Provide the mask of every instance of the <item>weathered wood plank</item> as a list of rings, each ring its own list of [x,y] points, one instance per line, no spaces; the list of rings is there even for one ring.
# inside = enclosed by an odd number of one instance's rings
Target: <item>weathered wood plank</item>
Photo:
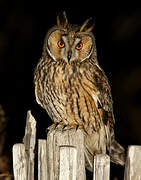
[[[127,157],[126,161],[125,168],[124,180],[141,180],[141,146],[129,146],[128,149]]]
[[[27,112],[26,126],[25,131],[25,135],[23,139],[24,144],[15,144],[13,147],[13,162],[14,176],[15,180],[34,180],[34,152],[35,148],[36,134],[36,122],[32,115],[30,111]]]
[[[31,151],[31,156],[34,157],[34,155],[33,151],[35,147],[36,137],[36,122],[34,118],[31,113],[31,111],[28,111],[27,113],[26,124],[25,131],[25,135],[23,139],[23,142],[25,146],[26,151],[27,150],[31,150],[32,152]]]
[[[110,157],[108,155],[102,154],[96,154],[98,155],[94,156],[94,169],[93,180],[109,180],[110,178]]]
[[[77,151],[76,147],[66,146],[60,146],[60,162],[59,166],[60,164],[59,173],[59,180],[76,180],[76,176],[77,164]]]
[[[81,178],[81,180],[85,180],[86,179],[85,170],[84,148],[84,138],[83,134],[79,128],[77,131],[74,129],[64,130],[62,131],[57,129],[48,132],[47,141],[47,166],[48,166],[47,170],[48,179],[51,180],[58,179],[60,171],[59,172],[59,168],[62,168],[63,166],[59,160],[59,158],[62,158],[62,155],[59,154],[62,153],[62,150],[60,151],[61,147],[68,147],[68,150],[65,151],[68,152],[70,155],[70,148],[74,146],[77,152],[77,168],[76,176],[77,174],[76,180],[80,180],[80,176]],[[70,167],[68,168],[72,169],[74,169],[70,171],[72,173],[75,168],[76,164],[73,162],[72,161],[73,168],[69,165]],[[74,158],[75,154],[76,153],[74,149],[71,151],[74,151],[72,157],[68,158],[70,159]],[[69,178],[69,180],[72,180],[70,174],[68,174]]]
[[[47,144],[46,140],[38,140],[38,180],[47,180],[47,151],[46,153],[47,149]]]
[[[26,122],[25,135],[23,139],[23,142],[25,146],[26,155],[27,167],[27,180],[34,180],[34,155],[35,157],[34,152],[35,148],[36,136],[36,122],[34,118],[31,114],[31,111],[28,111],[27,114]]]
[[[25,146],[26,155],[27,167],[27,180],[34,180],[34,152],[35,148],[36,136],[36,122],[34,118],[31,114],[31,111],[28,111],[27,114],[26,122],[25,135],[23,139],[23,142]]]
[[[13,160],[14,180],[27,180],[27,163],[25,153],[25,148],[24,144],[15,144],[13,147]]]

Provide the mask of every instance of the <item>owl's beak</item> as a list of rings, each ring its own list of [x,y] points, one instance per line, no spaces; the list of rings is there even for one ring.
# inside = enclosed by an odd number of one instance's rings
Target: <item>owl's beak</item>
[[[68,52],[67,59],[68,57],[68,61],[70,61],[72,55],[72,51],[70,49]]]

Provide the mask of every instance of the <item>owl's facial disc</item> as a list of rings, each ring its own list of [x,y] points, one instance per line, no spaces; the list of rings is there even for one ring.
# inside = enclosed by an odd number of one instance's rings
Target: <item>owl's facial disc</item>
[[[55,61],[60,60],[62,60],[66,62],[66,63],[70,63],[72,61],[79,61],[81,62],[90,56],[92,51],[92,38],[90,35],[82,33],[76,33],[72,31],[73,32],[66,32],[62,30],[54,30],[50,35],[48,39],[47,48],[47,50],[49,54]]]

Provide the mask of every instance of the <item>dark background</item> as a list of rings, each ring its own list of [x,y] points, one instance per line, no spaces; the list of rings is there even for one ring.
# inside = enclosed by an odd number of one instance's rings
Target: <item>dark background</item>
[[[35,101],[33,79],[33,75],[34,69],[41,55],[44,38],[47,30],[56,24],[56,17],[60,11],[66,11],[70,23],[82,24],[88,17],[93,17],[96,23],[94,31],[96,40],[99,64],[105,71],[112,89],[112,93],[114,102],[114,112],[116,120],[115,130],[116,138],[126,149],[128,145],[141,145],[141,51],[140,47],[141,37],[141,8],[138,8],[138,5],[124,8],[121,3],[107,4],[94,5],[92,2],[87,8],[85,5],[71,8],[55,7],[51,3],[47,5],[43,1],[39,2],[30,3],[23,0],[15,0],[11,1],[5,0],[0,0],[0,15],[1,19],[0,24],[0,103],[4,108],[9,119],[7,129],[7,139],[5,149],[11,152],[13,144],[21,142],[24,135],[25,122],[27,110],[31,109],[33,114],[37,121],[37,138],[46,138],[46,128],[51,122],[46,113]],[[112,177],[116,176],[120,179],[122,179],[124,169],[122,167],[112,164]]]

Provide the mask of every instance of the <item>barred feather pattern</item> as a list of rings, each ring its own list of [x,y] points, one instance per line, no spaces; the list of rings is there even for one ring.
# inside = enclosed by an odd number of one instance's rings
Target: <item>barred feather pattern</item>
[[[69,64],[62,60],[54,61],[50,57],[46,55],[41,58],[36,68],[34,76],[35,88],[36,99],[39,104],[46,110],[53,122],[58,123],[63,123],[64,125],[71,126],[78,125],[84,130],[85,138],[85,147],[86,167],[92,171],[93,167],[93,156],[98,153],[109,153],[113,162],[123,165],[125,160],[124,159],[124,149],[115,141],[114,136],[114,121],[111,92],[109,84],[104,72],[97,63],[96,65],[93,60],[86,60],[82,62],[76,60],[69,63]]]

